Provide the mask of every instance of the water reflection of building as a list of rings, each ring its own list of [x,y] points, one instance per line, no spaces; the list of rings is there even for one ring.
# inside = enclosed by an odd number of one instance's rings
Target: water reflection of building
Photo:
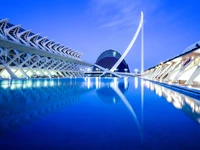
[[[96,90],[96,92],[99,98],[104,102],[108,104],[114,104],[122,100],[121,99],[120,97],[116,92],[111,85],[112,84],[107,84],[107,85],[102,87],[102,88]],[[128,80],[129,79],[125,78],[124,79],[120,81],[116,81],[119,79],[115,78],[113,82],[110,83],[114,83],[124,95],[125,91],[126,92],[129,86]]]
[[[106,68],[110,70],[120,58],[121,56],[121,54],[115,50],[114,50],[111,49],[107,50],[101,53],[99,57],[97,59],[95,64],[96,64],[102,67]],[[116,69],[115,72],[130,72],[128,65],[125,60],[123,60]],[[97,71],[100,69],[94,66],[93,69],[93,71]]]
[[[87,82],[84,81],[84,79],[72,79],[66,80],[33,80],[15,81],[15,83],[5,83],[0,85],[0,98],[1,96],[0,103],[0,136],[10,128],[14,129],[19,128],[22,124],[27,124],[36,119],[39,119],[40,117],[53,112],[69,105],[79,100],[79,96],[84,93],[89,91],[95,88],[95,84],[91,83],[89,90],[87,87]]]
[[[124,93],[128,90],[129,86],[128,78],[123,78],[123,80],[118,78],[114,78],[114,81],[113,81],[98,89],[96,90],[97,94],[102,101],[109,104],[113,104],[121,101],[129,111],[131,114],[137,126],[140,133],[141,138],[142,140],[142,130],[141,123],[140,123],[136,114],[134,110],[129,102],[125,96]],[[135,88],[137,88],[137,86],[139,85],[135,84]],[[136,77],[135,82],[137,79]]]
[[[156,94],[160,96],[165,97],[166,100],[170,103],[172,103],[175,108],[180,109],[185,113],[191,118],[197,122],[200,123],[200,101],[194,98],[192,98],[188,96],[184,95],[180,93],[167,88],[151,82],[147,81],[144,82],[144,83],[147,88],[153,91],[155,91]]]

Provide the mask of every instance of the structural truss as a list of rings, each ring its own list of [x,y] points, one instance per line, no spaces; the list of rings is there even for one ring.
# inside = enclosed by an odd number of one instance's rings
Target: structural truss
[[[200,49],[199,42],[198,42],[189,47],[189,48],[191,48],[182,54],[164,62],[162,62],[156,66],[153,67],[148,69],[142,73],[142,77],[149,80],[153,80],[163,82],[169,83],[169,84],[173,83],[181,85],[185,85],[193,87],[200,87]]]
[[[45,37],[41,37],[40,34],[34,34],[29,30],[25,30],[19,25],[13,25],[8,23],[8,19],[0,20],[0,78],[9,78],[13,79],[20,78],[26,78],[43,77],[47,78],[58,77],[81,77],[84,75],[84,71],[89,67],[92,65],[88,63],[81,60],[82,53],[73,50],[65,46],[48,39]]]

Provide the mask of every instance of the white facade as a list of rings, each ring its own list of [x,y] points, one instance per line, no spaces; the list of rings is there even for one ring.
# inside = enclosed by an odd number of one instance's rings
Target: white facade
[[[149,80],[153,80],[161,82],[165,82],[171,84],[171,83],[181,85],[197,88],[200,88],[200,48],[198,44],[195,44],[197,45],[188,51],[180,55],[165,62],[163,62],[154,67],[148,69],[142,73],[142,78],[144,78]]]
[[[21,78],[48,77],[46,78],[59,77],[80,77],[84,76],[84,72],[87,68],[93,65],[81,60],[82,53],[73,50],[63,45],[61,45],[51,40],[48,40],[47,37],[42,37],[38,34],[34,34],[29,30],[25,30],[21,28],[21,25],[13,25],[8,23],[8,19],[0,20],[0,78],[8,78],[12,79]]]

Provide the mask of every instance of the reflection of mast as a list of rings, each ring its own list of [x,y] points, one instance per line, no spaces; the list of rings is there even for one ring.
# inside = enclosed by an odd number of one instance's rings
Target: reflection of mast
[[[144,115],[144,82],[142,78],[141,81],[141,141],[143,144],[143,129]]]
[[[117,94],[121,99],[125,105],[131,113],[133,117],[140,132],[141,134],[141,129],[140,124],[136,115],[132,107],[124,95],[120,90],[118,86],[117,86],[113,83],[111,83],[111,87]]]

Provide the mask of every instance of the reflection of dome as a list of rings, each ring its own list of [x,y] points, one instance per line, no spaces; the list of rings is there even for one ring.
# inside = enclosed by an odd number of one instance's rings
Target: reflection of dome
[[[108,50],[107,50],[102,53],[101,54],[98,58],[95,64],[96,64],[105,68],[110,69],[111,69],[121,56],[121,54],[115,50],[110,50],[112,49]],[[130,72],[129,68],[126,62],[125,61],[124,59],[117,68],[117,70],[115,71],[120,72]],[[98,69],[99,68],[93,67],[93,71],[97,71]]]
[[[99,98],[105,103],[109,104],[113,104],[120,101],[121,99],[118,95],[114,90],[112,87],[108,86],[107,86],[105,87],[104,87],[100,89],[99,89],[96,91]],[[120,82],[119,84],[118,82],[118,87],[123,94],[126,93],[124,92],[128,89],[128,85],[126,88],[125,83],[126,82]]]

